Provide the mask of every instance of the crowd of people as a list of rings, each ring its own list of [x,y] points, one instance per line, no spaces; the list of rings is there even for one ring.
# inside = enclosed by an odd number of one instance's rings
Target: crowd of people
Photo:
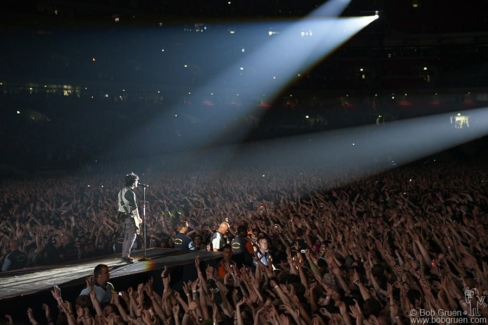
[[[486,163],[480,160],[409,165],[353,180],[345,172],[331,182],[324,170],[308,171],[305,178],[301,170],[276,168],[265,175],[251,168],[228,169],[225,173],[188,171],[161,173],[153,171],[143,175],[153,183],[146,196],[146,225],[148,247],[222,251],[222,260],[215,265],[194,261],[199,277],[184,285],[183,292],[172,288],[168,269],[163,270],[162,278],[124,288],[109,289],[113,293],[100,301],[93,283],[88,280],[86,291],[74,302],[63,302],[57,287],[52,290],[58,305],[56,324],[300,324],[407,324],[419,316],[431,323],[486,322],[488,311],[485,299],[488,292],[487,221],[488,204]],[[2,272],[24,267],[71,261],[121,252],[122,228],[117,219],[117,192],[123,183],[121,175],[91,175],[45,179],[4,181],[1,202],[1,258]],[[106,287],[110,277],[108,268],[100,266],[95,275],[96,287]],[[47,322],[35,320],[30,305],[27,314],[32,325]],[[158,293],[153,283],[161,280],[165,290]],[[139,250],[143,244],[141,231],[134,248]],[[52,322],[48,305],[44,307],[48,323]]]

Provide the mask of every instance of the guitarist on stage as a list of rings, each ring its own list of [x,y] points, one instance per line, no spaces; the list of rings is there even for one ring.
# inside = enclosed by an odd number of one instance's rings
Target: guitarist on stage
[[[125,175],[125,187],[118,193],[118,218],[122,225],[124,230],[124,239],[122,249],[122,260],[128,263],[133,263],[133,259],[130,257],[130,253],[135,240],[139,231],[139,225],[143,222],[139,215],[136,200],[136,195],[133,189],[138,186],[139,177],[133,173]]]

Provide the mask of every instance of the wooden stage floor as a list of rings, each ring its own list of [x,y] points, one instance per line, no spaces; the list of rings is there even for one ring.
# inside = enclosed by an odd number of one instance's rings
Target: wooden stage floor
[[[95,258],[87,260],[76,261],[65,264],[30,268],[14,271],[0,273],[0,305],[8,299],[22,296],[31,295],[44,291],[50,291],[55,284],[61,287],[68,287],[84,285],[86,277],[92,275],[94,267],[99,264],[104,264],[109,265],[112,283],[118,278],[154,271],[161,270],[166,266],[170,269],[179,266],[193,266],[195,258],[198,257],[203,262],[218,259],[222,256],[220,253],[201,251],[189,251],[169,249],[147,249],[146,256],[151,259],[148,261],[137,261],[144,256],[143,251],[136,251],[131,254],[135,261],[132,265],[121,261],[120,254]]]

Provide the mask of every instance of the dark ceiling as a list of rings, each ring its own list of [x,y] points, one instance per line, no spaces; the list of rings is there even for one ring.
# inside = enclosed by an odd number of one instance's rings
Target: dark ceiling
[[[0,26],[13,28],[34,27],[90,27],[111,26],[116,23],[114,18],[119,17],[118,25],[126,26],[141,25],[156,25],[161,22],[168,23],[189,22],[198,19],[205,19],[207,23],[214,21],[220,21],[282,19],[291,19],[305,16],[326,1],[313,0],[167,0],[17,0],[15,1],[1,1],[0,6]],[[455,1],[432,0],[352,0],[344,12],[343,16],[365,15],[379,9],[386,23],[384,27],[410,33],[443,33],[488,31],[488,20],[485,13],[488,12],[488,1],[467,0],[462,2]]]

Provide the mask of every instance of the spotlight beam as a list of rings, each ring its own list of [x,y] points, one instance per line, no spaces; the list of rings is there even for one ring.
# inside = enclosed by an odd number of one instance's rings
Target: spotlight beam
[[[241,98],[254,99],[256,102],[249,101],[243,106],[218,112],[212,112],[207,121],[199,124],[191,131],[196,135],[192,138],[185,136],[179,137],[175,142],[181,150],[186,150],[216,145],[222,137],[227,137],[226,132],[232,133],[235,124],[242,124],[242,119],[255,110],[257,105],[257,101],[265,94],[267,99],[271,99],[301,72],[304,72],[325,56],[329,54],[375,19],[375,16],[338,19],[334,18],[324,18],[338,15],[350,1],[344,0],[332,0],[314,12],[311,16],[290,25],[280,35],[272,35],[269,41],[238,63],[230,66],[222,73],[203,85],[196,91],[191,91],[191,97],[197,100],[206,97],[210,100],[217,97],[222,98],[230,94],[223,94],[223,90],[229,90],[235,94],[239,93]],[[169,112],[184,112],[188,108],[184,105],[178,104],[164,111],[159,118],[154,119],[140,130],[139,136],[135,135],[130,139],[126,139],[120,142],[128,141],[122,145],[137,148],[143,140],[147,130],[162,130],[151,136],[157,136],[165,137],[166,123],[171,123],[172,118]],[[312,31],[312,35],[306,38],[301,36],[303,29]],[[240,141],[247,134],[241,133],[239,138],[233,133],[233,141]],[[195,51],[204,51],[205,47]],[[229,85],[223,87],[224,82]]]
[[[271,36],[269,41],[256,52],[226,70],[191,94],[192,98],[210,98],[229,96],[237,94],[242,98],[253,98],[255,102],[212,116],[212,123],[207,127],[203,125],[200,134],[188,143],[181,142],[182,147],[199,147],[212,144],[225,134],[225,129],[213,126],[218,124],[232,131],[234,123],[239,123],[243,117],[254,111],[259,100],[265,95],[266,100],[270,100],[293,80],[297,78],[299,73],[303,73],[325,56],[329,54],[374,20],[373,16],[356,18],[309,20],[305,23],[295,23],[281,34]],[[303,25],[312,31],[313,35],[307,39],[299,36]],[[231,85],[226,87],[221,86],[224,80]],[[221,93],[226,90],[230,92],[226,94]],[[160,123],[165,121],[156,121]]]
[[[380,126],[374,125],[352,128],[288,138],[284,140],[270,140],[264,147],[271,148],[264,157],[261,151],[256,149],[255,145],[248,145],[240,152],[235,161],[255,165],[259,161],[259,168],[270,171],[277,166],[294,166],[307,171],[318,169],[324,170],[331,181],[337,181],[346,175],[351,182],[372,173],[391,168],[391,160],[401,165],[423,158],[484,136],[488,135],[488,108],[462,112],[470,118],[470,128],[456,129],[450,122],[450,117],[456,114],[444,114],[405,120]],[[340,177],[337,172],[341,170]]]

